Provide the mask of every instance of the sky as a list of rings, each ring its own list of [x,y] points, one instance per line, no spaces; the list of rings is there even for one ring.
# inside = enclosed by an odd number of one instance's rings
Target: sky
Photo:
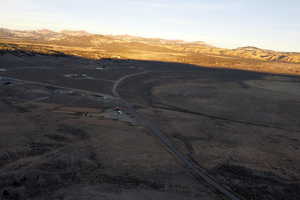
[[[168,39],[180,39],[188,41],[203,41],[216,46],[227,48],[235,48],[245,46],[254,46],[262,48],[283,51],[289,51],[300,52],[300,0],[187,0],[0,0],[0,27],[6,28],[26,30],[41,29],[49,29],[57,31],[68,29],[75,30],[85,30],[92,33],[105,34],[125,34],[148,37],[156,37]]]

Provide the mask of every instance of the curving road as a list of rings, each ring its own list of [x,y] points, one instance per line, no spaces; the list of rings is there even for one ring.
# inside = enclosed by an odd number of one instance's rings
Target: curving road
[[[113,95],[117,98],[124,104],[127,106],[127,112],[136,119],[137,123],[143,126],[148,130],[149,130],[150,134],[158,138],[165,148],[188,169],[191,174],[198,180],[199,178],[207,183],[214,189],[218,192],[222,194],[229,200],[243,200],[231,191],[218,183],[213,178],[209,176],[205,169],[202,168],[198,165],[189,157],[177,150],[175,146],[169,138],[161,132],[158,126],[152,122],[148,120],[137,111],[130,103],[123,99],[121,97],[117,90],[121,83],[130,78],[141,75],[146,74],[151,72],[148,71],[132,74],[124,76],[117,81],[115,83],[112,90]]]
[[[116,81],[115,82],[112,89],[112,93],[115,97],[120,98],[120,95],[117,90],[120,84],[127,79],[137,76],[149,73],[149,71],[145,71],[141,72],[132,74],[126,75],[122,77]]]

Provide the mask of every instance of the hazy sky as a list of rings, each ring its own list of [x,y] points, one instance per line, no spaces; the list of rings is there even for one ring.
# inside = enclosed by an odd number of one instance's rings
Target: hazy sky
[[[0,27],[20,29],[40,29],[44,28],[56,30],[69,29],[83,29],[93,33],[112,34],[127,34],[151,37],[158,37],[170,39],[181,39],[191,41],[205,41],[211,44],[223,47],[233,48],[241,46],[255,46],[277,50],[290,51],[296,51],[300,52],[300,0],[0,0]]]

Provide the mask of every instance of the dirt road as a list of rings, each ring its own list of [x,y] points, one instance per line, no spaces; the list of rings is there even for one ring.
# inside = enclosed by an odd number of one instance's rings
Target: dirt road
[[[126,75],[117,80],[114,84],[112,90],[112,94],[116,97],[120,98],[120,95],[117,90],[121,83],[127,79],[130,78],[141,75],[149,73],[149,71],[143,71],[145,72],[141,72],[132,74]]]
[[[142,72],[124,76],[117,81],[115,83],[112,90],[113,95],[118,98],[121,102],[127,106],[127,112],[136,119],[137,123],[143,126],[148,130],[149,130],[150,134],[159,139],[165,148],[177,159],[181,162],[186,169],[188,169],[191,174],[198,180],[200,179],[203,180],[216,191],[222,194],[227,198],[231,200],[239,200],[243,199],[239,197],[231,191],[227,189],[218,183],[211,177],[207,173],[204,169],[199,166],[187,156],[180,152],[171,141],[169,138],[162,133],[157,125],[153,122],[151,122],[144,117],[128,102],[121,97],[117,90],[121,83],[127,79],[137,76],[143,75],[151,72],[148,71],[144,71],[146,72]]]

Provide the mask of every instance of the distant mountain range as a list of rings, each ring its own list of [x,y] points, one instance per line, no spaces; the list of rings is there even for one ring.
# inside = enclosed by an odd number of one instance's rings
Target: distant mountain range
[[[82,47],[98,49],[104,49],[108,50],[112,47],[115,51],[119,49],[121,51],[125,49],[129,50],[132,49],[147,51],[153,50],[161,52],[183,53],[198,54],[203,54],[217,56],[226,56],[257,60],[277,62],[296,63],[300,63],[300,53],[290,52],[279,52],[252,47],[243,47],[235,49],[228,49],[215,47],[200,41],[201,42],[187,42],[180,40],[168,40],[156,38],[146,38],[127,35],[106,35],[92,34],[85,31],[75,31],[65,30],[60,32],[56,32],[49,30],[23,31],[0,28],[0,39],[8,41],[36,42],[45,44],[76,47]]]

